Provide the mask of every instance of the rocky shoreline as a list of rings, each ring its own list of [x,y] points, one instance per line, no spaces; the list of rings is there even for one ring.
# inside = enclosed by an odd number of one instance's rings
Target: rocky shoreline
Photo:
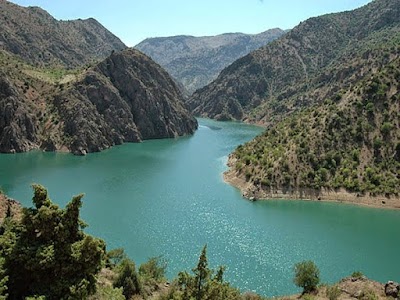
[[[382,195],[374,196],[367,194],[363,195],[350,193],[343,189],[337,190],[332,190],[322,189],[320,191],[308,188],[300,189],[265,189],[259,186],[256,186],[251,182],[246,181],[245,177],[236,172],[233,167],[236,161],[234,157],[230,154],[227,164],[229,168],[223,175],[224,181],[229,184],[237,188],[241,191],[243,197],[251,201],[256,201],[261,200],[265,201],[274,199],[275,200],[294,200],[317,201],[344,203],[377,208],[400,209],[400,197],[386,197]]]

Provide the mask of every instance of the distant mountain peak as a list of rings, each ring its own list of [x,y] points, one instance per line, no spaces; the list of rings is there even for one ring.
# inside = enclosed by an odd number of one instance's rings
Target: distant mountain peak
[[[237,59],[279,37],[285,33],[282,29],[277,28],[265,31],[259,34],[228,33],[212,36],[206,36],[198,37],[183,35],[155,38],[149,38],[136,45],[135,47],[148,55],[162,66],[191,93],[209,83],[216,78],[221,70]]]

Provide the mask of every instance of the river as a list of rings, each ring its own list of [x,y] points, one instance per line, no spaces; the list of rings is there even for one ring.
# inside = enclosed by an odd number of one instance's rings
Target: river
[[[293,267],[296,262],[311,259],[320,267],[322,282],[332,283],[358,270],[377,281],[400,280],[400,269],[398,263],[400,248],[400,211],[365,208],[343,204],[299,201],[268,201],[252,203],[243,199],[239,191],[223,182],[222,173],[226,168],[227,155],[238,145],[251,139],[261,132],[261,128],[234,122],[221,122],[199,119],[200,129],[192,136],[183,138],[147,141],[139,144],[125,144],[102,152],[80,157],[64,153],[52,153],[34,152],[12,155],[0,155],[0,185],[5,192],[26,206],[30,206],[32,196],[31,183],[39,183],[48,188],[52,200],[63,207],[75,194],[85,193],[82,217],[90,226],[85,231],[105,240],[109,249],[123,247],[132,259],[138,264],[153,256],[163,255],[168,262],[168,275],[171,279],[181,270],[191,270],[196,264],[203,245],[207,244],[209,263],[212,268],[222,265],[227,266],[226,279],[243,291],[254,291],[266,296],[289,294],[299,291],[293,284]]]

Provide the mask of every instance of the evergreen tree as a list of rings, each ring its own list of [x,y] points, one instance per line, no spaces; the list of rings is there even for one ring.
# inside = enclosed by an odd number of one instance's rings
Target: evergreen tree
[[[203,248],[196,268],[192,269],[194,275],[192,276],[186,272],[180,272],[178,276],[178,281],[177,283],[180,288],[180,291],[175,291],[168,297],[175,299],[174,297],[177,296],[176,299],[189,300],[195,299],[198,300],[229,300],[240,299],[240,292],[236,289],[232,287],[227,283],[223,283],[223,275],[225,268],[220,266],[214,277],[212,277],[213,271],[208,267],[207,254],[207,246]]]
[[[42,295],[49,299],[84,298],[95,291],[95,276],[100,269],[104,253],[105,245],[103,241],[92,237],[82,231],[84,224],[79,218],[79,211],[82,204],[82,195],[74,197],[65,209],[61,209],[49,199],[45,188],[39,185],[33,185],[34,193],[33,202],[36,207],[24,209],[21,223],[13,227],[12,232],[16,241],[9,248],[9,253],[5,257],[4,265],[8,276],[9,299],[22,299],[29,296]]]
[[[210,280],[211,271],[208,267],[207,254],[207,245],[205,245],[202,250],[197,267],[192,270],[195,275],[194,280],[196,289],[195,290],[195,295],[194,295],[197,300],[201,300],[204,293],[206,293],[207,285],[209,278]]]
[[[125,299],[129,299],[136,294],[140,294],[141,290],[141,284],[138,275],[136,271],[135,263],[126,257],[121,263],[118,277],[114,283],[114,287],[118,288],[123,287],[123,295],[127,298]]]

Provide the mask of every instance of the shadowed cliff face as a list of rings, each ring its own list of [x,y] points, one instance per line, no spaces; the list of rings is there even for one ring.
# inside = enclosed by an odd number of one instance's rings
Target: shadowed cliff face
[[[0,152],[22,152],[37,148],[49,151],[68,150],[76,154],[82,154],[99,151],[124,142],[139,142],[146,139],[169,138],[191,134],[197,129],[197,122],[183,106],[183,96],[169,75],[149,58],[136,50],[128,49],[111,55],[105,60],[97,65],[76,75],[76,80],[63,84],[46,82],[39,77],[34,79],[28,74],[36,74],[38,69],[34,72],[26,69],[28,65],[18,64],[18,69],[14,69],[14,63],[7,63],[7,58],[2,58],[5,62],[4,67],[10,75],[0,74]]]
[[[66,21],[58,21],[45,11],[37,7],[22,7],[4,0],[0,0],[0,45],[6,50],[19,56],[31,64],[44,65],[61,65],[71,68],[96,60],[100,60],[106,57],[114,50],[121,50],[127,47],[115,36],[94,19]]]
[[[24,98],[14,86],[12,82],[6,77],[6,75],[0,72],[0,148],[0,152],[19,152],[28,151],[37,148],[37,122],[33,113],[33,108],[28,105]]]
[[[71,138],[70,147],[71,151],[78,154],[88,152],[98,151],[123,142],[137,142],[145,139],[170,138],[193,133],[197,127],[197,122],[183,106],[183,96],[169,75],[147,57],[135,49],[129,49],[118,53],[113,54],[108,58],[86,73],[84,79],[78,82],[71,88],[56,96],[54,102],[60,116],[65,122],[64,128],[65,134]]]

